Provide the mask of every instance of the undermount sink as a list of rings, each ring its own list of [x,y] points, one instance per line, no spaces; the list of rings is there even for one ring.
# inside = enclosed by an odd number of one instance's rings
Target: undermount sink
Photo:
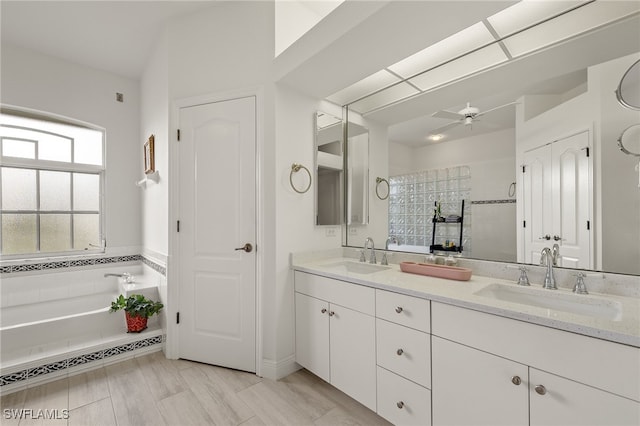
[[[340,262],[322,265],[322,267],[332,269],[341,272],[345,272],[361,274],[369,274],[387,270],[391,267],[374,264],[365,263],[348,261],[342,261]]]
[[[620,302],[614,300],[610,300],[589,295],[579,295],[571,293],[564,293],[559,291],[538,289],[526,287],[519,287],[508,285],[494,283],[487,286],[474,293],[476,295],[493,299],[575,314],[606,319],[619,322],[622,318],[622,308]]]

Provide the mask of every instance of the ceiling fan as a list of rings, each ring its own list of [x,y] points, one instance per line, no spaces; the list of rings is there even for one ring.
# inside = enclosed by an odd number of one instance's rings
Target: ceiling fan
[[[484,115],[510,105],[516,104],[518,102],[512,102],[489,109],[490,110],[483,111],[467,102],[466,107],[457,112],[445,110],[441,110],[433,114],[432,117],[437,118],[442,118],[456,120],[446,125],[431,131],[432,135],[438,134],[448,129],[458,125],[463,124],[466,126],[471,126],[476,119]]]

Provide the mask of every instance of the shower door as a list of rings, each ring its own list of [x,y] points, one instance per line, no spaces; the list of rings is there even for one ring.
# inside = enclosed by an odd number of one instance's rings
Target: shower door
[[[179,148],[179,229],[178,233],[179,279],[179,357],[251,372],[256,372],[256,258],[255,254],[256,222],[256,99],[252,96],[182,108],[179,114],[180,133]]]

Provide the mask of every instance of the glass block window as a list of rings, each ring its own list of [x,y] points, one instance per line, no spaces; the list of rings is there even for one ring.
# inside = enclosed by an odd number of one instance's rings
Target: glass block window
[[[31,257],[41,255],[62,254],[103,251],[103,232],[104,132],[100,130],[54,120],[3,113],[0,117],[0,251],[3,257]]]
[[[433,170],[428,170],[415,173],[390,177],[389,214],[389,235],[397,237],[401,245],[413,246],[412,251],[428,252],[432,239],[434,210],[436,203],[440,202],[442,216],[455,215],[461,215],[462,200],[465,200],[463,230],[463,254],[471,251],[471,204],[470,200],[471,188],[470,168],[466,165],[452,168]],[[439,223],[436,227],[436,244],[443,244],[447,239],[459,244],[459,225],[455,224],[442,226]]]

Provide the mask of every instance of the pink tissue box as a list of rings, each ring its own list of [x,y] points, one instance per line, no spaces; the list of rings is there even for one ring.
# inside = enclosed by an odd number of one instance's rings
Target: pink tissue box
[[[400,262],[400,269],[405,272],[442,278],[463,281],[468,281],[471,277],[472,273],[471,269],[453,266],[408,262]]]

